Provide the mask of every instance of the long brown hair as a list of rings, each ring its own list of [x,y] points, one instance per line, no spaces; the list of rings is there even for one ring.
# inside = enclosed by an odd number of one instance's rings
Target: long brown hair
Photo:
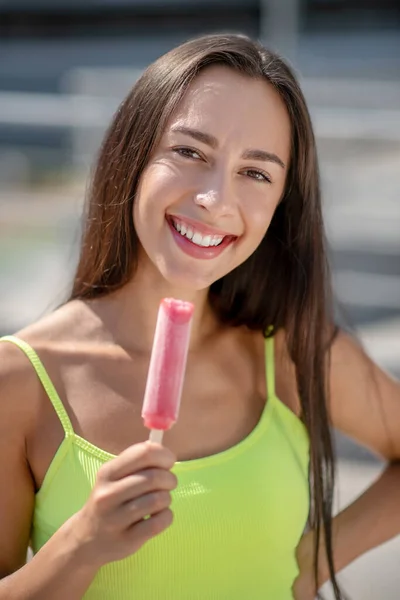
[[[210,290],[210,302],[221,320],[234,326],[243,325],[265,333],[272,323],[275,331],[284,327],[290,356],[295,366],[303,420],[310,436],[310,524],[315,530],[315,576],[318,569],[318,550],[320,538],[325,540],[329,568],[336,600],[343,598],[335,580],[332,550],[332,502],[334,482],[334,456],[328,412],[327,359],[327,333],[332,323],[330,281],[325,248],[316,147],[311,123],[304,97],[292,71],[282,59],[259,44],[242,35],[214,34],[192,40],[170,51],[147,68],[119,108],[106,135],[100,151],[88,199],[87,212],[79,261],[70,298],[90,299],[114,292],[130,280],[137,264],[138,240],[133,224],[132,207],[140,177],[151,153],[158,143],[169,118],[193,79],[203,69],[212,64],[221,64],[252,78],[264,79],[275,87],[285,104],[291,120],[292,134],[291,162],[284,194],[264,239],[251,257],[233,271],[214,283]]]

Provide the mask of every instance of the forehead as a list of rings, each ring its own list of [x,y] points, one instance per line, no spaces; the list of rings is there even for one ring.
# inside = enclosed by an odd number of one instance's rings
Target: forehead
[[[265,80],[251,78],[225,66],[215,65],[205,69],[193,80],[169,121],[169,126],[182,125],[198,129],[216,136],[221,142],[234,141],[279,152],[283,160],[288,159],[289,154],[291,130],[289,117],[284,103],[279,94],[272,85]]]

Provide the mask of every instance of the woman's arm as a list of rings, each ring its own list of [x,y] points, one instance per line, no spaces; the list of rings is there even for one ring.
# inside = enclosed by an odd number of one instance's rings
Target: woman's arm
[[[73,517],[63,525],[40,550],[31,561],[13,573],[0,580],[0,600],[55,600],[81,600],[96,575],[97,569],[86,564],[81,559],[79,546],[73,533]]]
[[[400,534],[400,383],[391,377],[376,365],[350,336],[340,332],[332,347],[330,375],[330,412],[333,426],[387,460],[389,464],[377,481],[354,502],[337,515],[333,521],[333,548],[336,571],[340,571],[361,555]],[[297,551],[300,575],[295,585],[298,600],[314,598],[313,573],[313,531],[303,537]],[[329,579],[327,563],[322,549],[320,561],[320,586]]]
[[[338,572],[347,566],[361,555],[400,534],[400,464],[393,463],[388,466],[376,482],[370,487],[355,501],[338,514],[333,520],[333,547],[335,566],[335,571]],[[300,574],[294,585],[295,600],[313,600],[316,594],[313,566],[314,538],[314,531],[309,531],[301,540],[296,553]],[[322,544],[320,553],[319,572],[319,587],[329,580],[329,571]]]
[[[25,564],[34,506],[34,484],[26,455],[26,432],[33,417],[33,410],[40,385],[33,371],[21,353],[11,345],[3,343],[0,347],[0,544],[0,600],[80,600],[94,577],[96,570],[83,566],[78,549],[78,544],[72,533],[72,521],[66,523],[37,554],[29,563]]]

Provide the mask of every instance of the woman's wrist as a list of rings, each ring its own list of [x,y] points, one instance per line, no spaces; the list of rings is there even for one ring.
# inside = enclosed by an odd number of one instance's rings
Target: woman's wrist
[[[98,568],[89,562],[82,551],[82,547],[76,534],[78,524],[73,518],[65,523],[32,558],[27,564],[9,576],[2,579],[0,583],[0,597],[12,600],[59,600],[79,600],[83,597],[96,575]]]
[[[60,528],[59,533],[63,536],[65,549],[68,556],[68,561],[83,574],[88,573],[86,574],[94,576],[98,570],[102,565],[96,559],[95,553],[93,551],[93,545],[85,537],[81,522],[79,518],[79,513],[76,513]]]
[[[320,544],[318,562],[318,582],[315,581],[315,569],[314,565],[315,561],[314,551],[315,541],[315,535],[314,531],[309,531],[302,537],[296,550],[296,557],[300,573],[299,576],[304,582],[310,582],[306,585],[312,586],[315,592],[325,583],[330,579],[329,566],[324,545],[321,540]]]

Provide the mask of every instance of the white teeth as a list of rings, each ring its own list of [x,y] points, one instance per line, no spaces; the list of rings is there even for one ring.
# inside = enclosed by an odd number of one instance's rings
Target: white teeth
[[[218,246],[223,240],[225,236],[221,236],[215,235],[216,236],[207,235],[203,235],[198,232],[193,231],[190,227],[180,223],[174,221],[173,224],[175,228],[182,236],[186,237],[190,240],[195,244],[202,247]]]
[[[219,245],[223,240],[223,237],[221,236],[214,236],[211,240],[210,245],[215,246]]]
[[[200,243],[201,246],[207,247],[211,245],[211,236],[209,235],[207,235],[203,237]],[[194,237],[193,240],[191,241],[194,241]]]
[[[202,245],[202,241],[203,237],[200,233],[197,232],[193,234],[192,242],[198,245]]]

